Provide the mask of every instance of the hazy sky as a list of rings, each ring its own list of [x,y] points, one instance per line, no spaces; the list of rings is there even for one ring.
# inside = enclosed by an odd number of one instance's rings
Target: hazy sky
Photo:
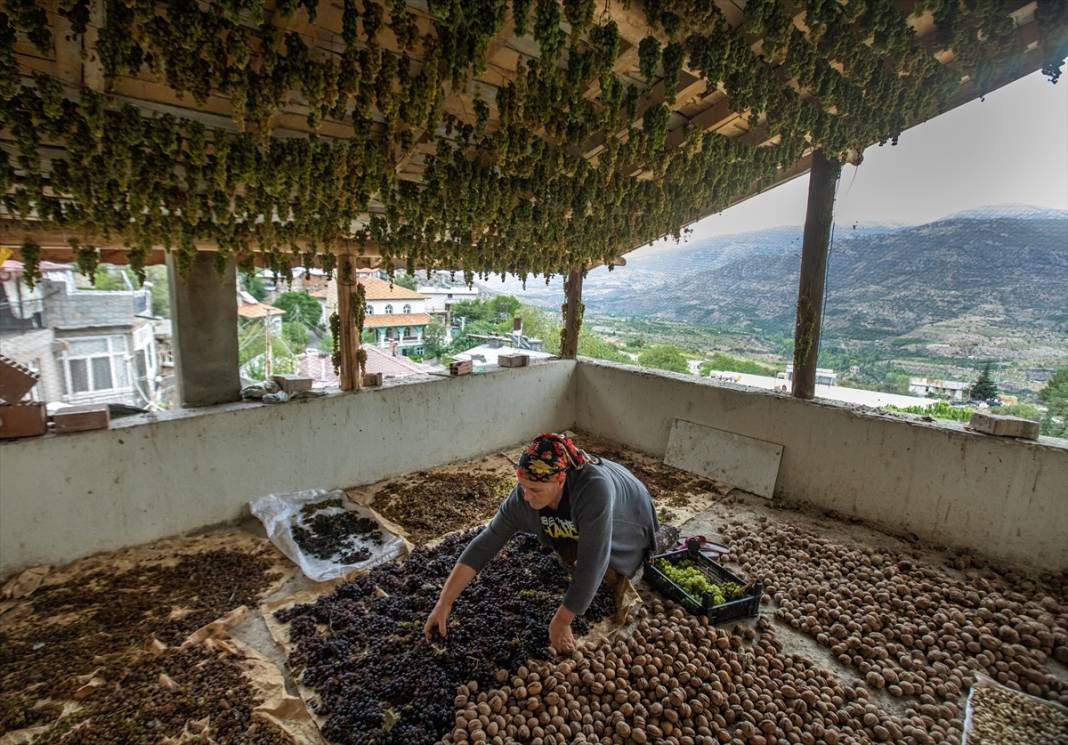
[[[844,167],[835,206],[836,223],[847,224],[855,221],[921,224],[957,211],[980,206],[1009,203],[1022,203],[1045,207],[1068,208],[1068,76],[1055,86],[1037,72],[988,95],[984,101],[973,101],[903,133],[897,146],[869,147],[860,167]],[[804,221],[808,179],[806,175],[695,224],[693,238],[744,232],[782,225],[801,225]]]

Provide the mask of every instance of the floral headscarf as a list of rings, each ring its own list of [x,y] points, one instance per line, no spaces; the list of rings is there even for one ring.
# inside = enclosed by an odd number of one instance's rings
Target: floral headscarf
[[[589,455],[577,448],[571,439],[559,434],[545,433],[537,436],[523,452],[520,458],[516,472],[518,476],[539,482],[564,481],[568,470],[572,468],[580,468],[590,461]]]

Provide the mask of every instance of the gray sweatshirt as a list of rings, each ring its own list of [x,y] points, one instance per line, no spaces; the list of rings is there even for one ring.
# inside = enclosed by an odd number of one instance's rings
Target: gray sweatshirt
[[[654,548],[658,524],[651,498],[645,486],[622,465],[603,459],[567,473],[565,500],[569,503],[570,513],[557,517],[553,511],[537,511],[525,502],[518,484],[501,505],[498,512],[482,532],[472,540],[458,561],[479,571],[495,556],[516,531],[535,534],[543,544],[553,549],[561,539],[574,538],[577,542],[577,560],[569,587],[563,598],[563,605],[577,615],[583,614],[591,603],[609,566],[627,577],[633,577],[641,567],[647,551]]]

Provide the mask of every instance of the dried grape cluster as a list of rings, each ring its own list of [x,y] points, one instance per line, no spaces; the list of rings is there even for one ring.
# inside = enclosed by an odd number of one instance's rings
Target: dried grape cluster
[[[468,472],[450,473],[421,472],[389,484],[376,494],[374,506],[382,515],[402,526],[413,542],[422,543],[448,532],[469,527],[483,522],[494,514],[515,483],[514,476],[496,473],[491,470],[474,470]]]
[[[383,543],[383,535],[377,522],[370,518],[360,516],[351,511],[343,509],[341,499],[332,499],[306,505],[300,512],[301,524],[292,526],[292,536],[303,552],[323,561],[336,560],[342,564],[356,564],[371,558],[371,550],[365,544],[369,542],[377,545]]]
[[[102,682],[98,685],[88,684],[76,693],[80,708],[60,724],[32,741],[36,745],[58,745],[76,742],[80,745],[156,745],[162,741],[201,742],[219,745],[293,745],[293,739],[272,724],[253,719],[252,712],[263,700],[248,683],[240,668],[240,658],[197,645],[182,649],[170,648],[159,654],[143,652],[119,660],[107,659],[101,661],[91,677]]]
[[[458,689],[454,726],[445,743],[617,744],[642,743],[762,745],[793,743],[837,745],[883,742],[934,743],[948,741],[919,730],[875,704],[862,684],[843,684],[834,674],[797,655],[785,653],[766,619],[759,619],[755,628],[734,627],[731,631],[709,626],[707,619],[686,613],[676,604],[657,601],[639,610],[639,625],[629,640],[605,641],[566,660],[536,663],[521,668],[508,684],[496,690]]]
[[[556,560],[533,536],[517,535],[456,601],[450,619],[448,636],[426,643],[422,628],[455,561],[476,531],[448,536],[434,548],[418,548],[403,562],[378,567],[311,604],[298,605],[276,612],[276,617],[288,626],[293,649],[288,664],[319,697],[318,713],[327,718],[322,733],[333,742],[349,745],[435,742],[452,728],[453,706],[446,694],[460,685],[486,686],[495,680],[499,670],[514,672],[530,659],[544,658],[548,651],[547,626],[570,579]],[[611,614],[613,607],[611,592],[602,588],[584,618],[576,619],[572,627],[578,636],[587,632],[590,624]]]
[[[629,470],[646,486],[656,505],[658,517],[661,523],[670,522],[676,519],[676,509],[689,507],[695,495],[720,493],[721,484],[706,478],[680,470],[648,457],[638,457],[635,453],[624,450],[612,443],[593,440],[586,448],[591,452],[625,466]],[[588,439],[584,435],[582,443],[587,444]]]
[[[757,530],[736,524],[724,531],[732,547],[732,555],[750,576],[764,579],[769,597],[777,603],[776,617],[830,649],[840,663],[856,670],[869,686],[906,700],[906,712],[930,731],[935,725],[948,732],[960,729],[961,697],[982,673],[1011,688],[1068,704],[1068,685],[1049,670],[1049,660],[1068,661],[1068,577],[1037,577],[1015,572],[970,567],[970,559],[955,562],[966,570],[963,576],[896,551],[844,544],[805,528],[764,522]]]
[[[76,574],[64,584],[44,585],[24,602],[24,620],[7,624],[0,636],[0,734],[57,719],[59,706],[40,706],[40,701],[66,701],[94,675],[111,684],[123,677],[128,666],[137,664],[145,644],[154,639],[169,645],[179,644],[191,632],[242,605],[255,606],[277,576],[270,571],[274,561],[264,553],[219,549],[175,556],[175,562],[143,564],[124,571],[107,568]],[[92,700],[81,702],[97,713],[121,708],[129,693],[109,684],[94,692]],[[66,731],[68,720],[63,718],[53,728]],[[141,742],[132,736],[129,742]]]

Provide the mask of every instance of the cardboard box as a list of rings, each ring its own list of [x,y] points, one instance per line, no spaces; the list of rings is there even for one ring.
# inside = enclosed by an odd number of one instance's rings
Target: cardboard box
[[[464,361],[458,361],[450,363],[449,368],[449,373],[454,376],[471,374],[473,370],[473,363],[469,359]]]
[[[280,387],[280,389],[290,395],[311,390],[314,382],[312,378],[296,375],[288,375],[281,374],[272,376],[272,380]]]
[[[498,355],[498,365],[503,368],[522,367],[528,366],[529,362],[529,354],[514,354]]]
[[[368,373],[363,375],[362,380],[362,385],[365,387],[379,387],[383,385],[384,378],[384,374],[380,372]]]
[[[1014,416],[997,415],[977,412],[972,415],[968,425],[971,429],[991,435],[1023,438],[1037,441],[1040,433],[1040,423]]]
[[[73,406],[58,411],[52,416],[53,424],[53,430],[57,433],[66,433],[102,429],[107,429],[110,423],[109,407],[105,404],[94,404],[92,405]]]
[[[6,439],[42,435],[47,431],[47,412],[45,404],[40,402],[29,402],[20,404],[6,405],[0,405],[0,439]]]
[[[4,355],[0,355],[0,400],[10,404],[17,404],[29,392],[39,379],[39,375],[23,365]]]

